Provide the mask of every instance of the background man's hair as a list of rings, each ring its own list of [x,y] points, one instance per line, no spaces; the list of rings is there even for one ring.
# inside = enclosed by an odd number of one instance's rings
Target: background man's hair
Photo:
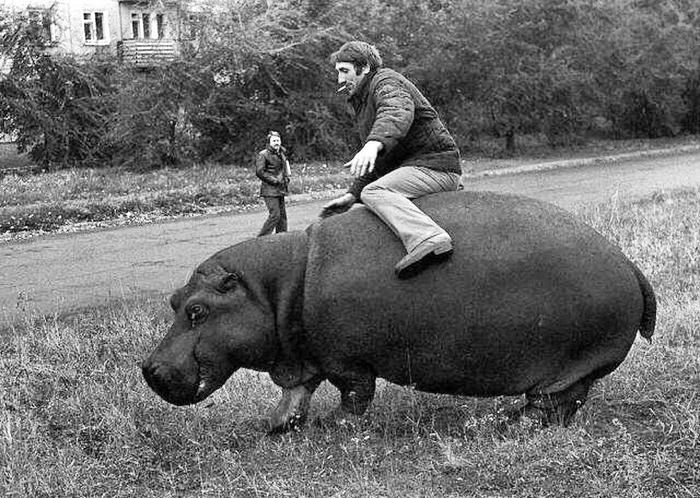
[[[281,140],[281,138],[280,133],[276,131],[272,130],[270,131],[269,131],[267,136],[267,140],[269,143],[270,138],[274,136],[280,137]]]
[[[360,41],[350,41],[342,45],[340,49],[331,55],[331,62],[334,64],[340,62],[345,62],[352,63],[358,73],[366,66],[369,66],[371,72],[381,67],[383,63],[380,54],[376,47],[368,43]]]

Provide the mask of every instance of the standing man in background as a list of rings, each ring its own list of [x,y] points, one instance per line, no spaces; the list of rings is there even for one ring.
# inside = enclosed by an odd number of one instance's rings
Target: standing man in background
[[[258,235],[263,236],[271,234],[274,230],[278,233],[287,231],[287,218],[285,202],[285,197],[288,193],[288,186],[291,174],[290,166],[285,154],[280,135],[277,131],[270,131],[267,136],[268,143],[265,149],[259,152],[256,161],[256,175],[261,181],[260,195],[266,204],[269,214]]]
[[[376,48],[366,42],[352,41],[345,44],[330,57],[338,74],[339,92],[346,93],[354,112],[363,147],[346,165],[356,178],[347,193],[325,205],[321,216],[326,216],[349,209],[356,202],[360,201],[386,224],[402,242],[408,254],[395,265],[395,273],[400,278],[410,277],[437,256],[448,256],[453,250],[451,236],[417,207],[411,200],[433,193],[458,190],[461,183],[461,169],[458,149],[454,140],[429,102],[411,82],[396,71],[382,67],[382,60]]]

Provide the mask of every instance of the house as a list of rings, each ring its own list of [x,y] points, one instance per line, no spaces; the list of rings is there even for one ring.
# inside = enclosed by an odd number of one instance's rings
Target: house
[[[79,57],[87,57],[101,54],[118,55],[123,62],[145,67],[174,59],[178,56],[181,27],[181,2],[174,0],[145,1],[133,0],[0,0],[0,8],[27,13],[31,22],[37,22],[43,31],[48,53],[72,54]]]

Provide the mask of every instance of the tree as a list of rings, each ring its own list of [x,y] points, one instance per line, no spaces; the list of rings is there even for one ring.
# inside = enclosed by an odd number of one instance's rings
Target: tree
[[[453,132],[462,149],[486,134],[503,138],[505,149],[512,153],[518,134],[544,135],[552,146],[579,137],[604,117],[616,136],[659,136],[699,130],[700,61],[695,53],[700,41],[700,4],[693,0],[397,0],[213,0],[188,20],[181,60],[145,71],[121,65],[109,58],[82,61],[45,55],[41,27],[0,12],[0,60],[14,60],[11,71],[0,83],[0,107],[4,126],[18,131],[20,146],[46,165],[124,164],[143,169],[207,159],[249,163],[270,129],[281,131],[295,158],[347,157],[358,145],[346,100],[335,93],[335,75],[328,56],[348,39],[369,41],[378,47],[386,64],[404,73],[421,88]]]
[[[104,132],[109,111],[97,96],[108,90],[107,68],[100,64],[88,66],[80,65],[70,57],[50,56],[45,53],[45,41],[42,27],[30,21],[28,17],[0,10],[0,56],[12,62],[10,71],[0,82],[0,110],[6,121],[5,125],[17,134],[19,151],[28,151],[33,159],[46,167],[61,166],[78,161],[96,161],[102,153],[98,144]]]
[[[579,47],[584,46],[590,20],[592,2],[572,0],[532,0],[527,2],[499,0],[486,15],[489,22],[485,37],[479,45],[479,64],[484,74],[477,99],[483,102],[489,113],[494,132],[506,139],[506,150],[513,151],[516,133],[544,133],[553,145],[576,132],[586,119],[586,103],[590,96],[587,90],[591,82],[590,70],[581,61]]]
[[[303,2],[277,2],[273,5],[251,2],[217,19],[209,19],[206,28],[210,33],[207,45],[199,49],[193,60],[203,78],[212,82],[207,99],[190,113],[191,123],[201,135],[200,151],[212,158],[246,160],[264,145],[264,138],[270,129],[280,130],[298,156],[335,156],[345,151],[347,146],[337,123],[348,119],[336,101],[328,59],[330,48],[343,38],[336,30],[318,26],[305,15]]]
[[[606,50],[599,52],[597,80],[604,93],[606,115],[611,120],[618,135],[629,134],[635,136],[654,137],[677,134],[681,129],[682,120],[687,111],[683,96],[689,82],[698,70],[697,48],[700,44],[698,24],[699,7],[696,2],[681,0],[663,0],[655,2],[621,0],[610,4],[610,14],[615,20],[614,29],[610,30]]]

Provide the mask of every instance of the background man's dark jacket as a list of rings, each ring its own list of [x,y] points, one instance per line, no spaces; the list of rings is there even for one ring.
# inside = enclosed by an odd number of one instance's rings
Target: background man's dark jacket
[[[356,116],[356,122],[363,144],[371,140],[380,141],[383,145],[376,162],[374,171],[356,179],[349,191],[359,200],[361,190],[369,183],[400,166],[419,166],[436,170],[461,174],[458,149],[454,140],[438,116],[436,111],[413,83],[397,72],[387,68],[382,68],[367,74],[350,100]]]
[[[285,196],[288,192],[288,178],[285,173],[285,167],[287,160],[282,147],[278,152],[268,146],[258,154],[256,161],[256,175],[261,181],[260,196],[271,196],[276,197]]]

